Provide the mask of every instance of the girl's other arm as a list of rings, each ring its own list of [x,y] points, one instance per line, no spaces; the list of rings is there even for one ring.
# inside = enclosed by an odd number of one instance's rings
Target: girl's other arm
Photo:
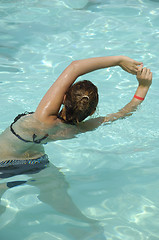
[[[151,86],[152,80],[152,71],[151,73],[150,69],[144,68],[142,70],[142,65],[141,65],[138,70],[137,73],[137,79],[139,83],[139,85],[132,100],[125,106],[119,111],[116,113],[111,114],[107,116],[104,118],[104,122],[111,122],[116,120],[120,118],[123,118],[130,115],[136,110],[138,105],[143,101],[148,91],[150,86]]]

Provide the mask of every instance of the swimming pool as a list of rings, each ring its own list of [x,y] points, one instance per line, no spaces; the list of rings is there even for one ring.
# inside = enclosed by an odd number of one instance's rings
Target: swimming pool
[[[99,128],[94,131],[79,135],[76,139],[52,142],[45,147],[51,162],[55,166],[48,172],[43,171],[32,176],[23,175],[10,178],[10,181],[24,181],[28,180],[28,184],[21,185],[10,189],[3,193],[1,202],[2,212],[0,219],[0,239],[9,240],[13,238],[19,240],[52,240],[56,239],[65,240],[104,240],[159,240],[159,190],[159,171],[158,162],[159,148],[158,111],[159,101],[158,97],[159,89],[158,80],[159,72],[158,68],[159,32],[159,2],[154,0],[86,0],[76,2],[71,1],[31,0],[1,0],[0,14],[1,18],[0,25],[0,94],[0,131],[6,128],[17,114],[26,111],[34,111],[42,97],[61,72],[72,60],[90,57],[108,55],[126,55],[139,61],[143,61],[145,66],[150,67],[153,72],[153,84],[142,106],[130,117]],[[91,80],[98,86],[100,97],[99,107],[96,116],[109,114],[116,111],[125,105],[133,96],[137,83],[135,76],[130,75],[117,67],[88,74],[86,78]],[[40,188],[45,192],[39,201]],[[2,186],[9,179],[4,179],[0,181]]]

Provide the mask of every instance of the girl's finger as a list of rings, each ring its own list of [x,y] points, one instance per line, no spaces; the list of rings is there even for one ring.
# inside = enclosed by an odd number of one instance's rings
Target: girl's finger
[[[135,65],[143,65],[143,63],[141,62],[135,61]]]
[[[139,66],[135,65],[134,66],[134,70],[137,72],[139,68]]]
[[[150,70],[149,77],[148,75],[149,80],[152,80],[152,72]]]
[[[145,66],[142,70],[142,75],[146,75],[147,72],[147,68]]]
[[[141,74],[143,67],[143,65],[141,65],[138,67],[137,74]]]
[[[150,69],[147,69],[146,76],[147,77],[149,77],[150,73]]]
[[[152,76],[153,76],[152,72],[150,72],[150,78],[152,81]]]

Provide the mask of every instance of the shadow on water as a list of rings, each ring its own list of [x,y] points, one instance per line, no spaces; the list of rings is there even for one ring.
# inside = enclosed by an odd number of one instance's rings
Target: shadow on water
[[[82,239],[93,240],[97,239],[104,240],[106,239],[103,230],[100,226],[98,221],[89,218],[83,214],[73,201],[67,191],[68,191],[69,185],[65,178],[64,174],[56,167],[53,164],[49,163],[49,166],[37,173],[29,174],[29,181],[11,181],[11,178],[7,184],[7,182],[0,184],[0,199],[7,189],[9,191],[7,186],[11,188],[19,187],[19,185],[23,185],[23,187],[30,185],[35,187],[39,189],[39,195],[37,196],[40,201],[52,207],[52,208],[57,216],[61,216],[67,219],[67,224],[61,225],[61,228],[67,228],[66,225],[68,225],[68,229],[65,229],[66,234],[69,235],[69,239],[74,239],[78,240]],[[8,237],[7,233],[4,230],[8,224],[13,224],[13,218],[12,223],[10,222],[3,223],[0,228],[0,232],[5,233],[5,237]],[[7,207],[0,204],[0,214],[1,212],[0,223],[7,209]],[[18,232],[18,239],[21,237]],[[28,229],[26,233],[29,237]],[[51,223],[54,225],[54,222]],[[7,177],[5,180],[7,181]],[[37,217],[39,213],[38,211]],[[44,216],[46,215],[44,212]],[[16,216],[13,217],[16,218]]]

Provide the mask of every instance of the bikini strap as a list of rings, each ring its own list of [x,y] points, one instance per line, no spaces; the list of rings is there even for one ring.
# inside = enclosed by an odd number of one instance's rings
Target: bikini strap
[[[19,139],[23,141],[29,143],[27,142],[31,142],[33,141],[23,139],[22,137],[15,132],[12,126],[13,126],[14,122],[10,125],[10,129],[13,134]]]
[[[15,118],[13,123],[14,123],[18,120],[23,116],[30,114],[33,114],[35,112],[29,112],[25,111],[24,113],[20,114],[18,114]]]
[[[33,142],[39,144],[40,144],[42,140],[46,139],[49,135],[47,133],[45,136],[40,139],[35,140],[35,138],[38,136],[35,134],[33,134]]]
[[[35,134],[33,134],[33,141],[27,140],[23,138],[18,134],[14,131],[13,126],[14,123],[23,116],[27,115],[28,114],[32,114],[35,112],[26,112],[21,114],[20,114],[15,118],[13,122],[10,126],[10,129],[11,131],[16,137],[24,142],[29,143],[29,142],[31,143],[33,142],[37,144],[40,144],[42,140],[46,139],[49,135],[47,134],[43,137],[40,139],[36,139],[38,140],[34,139],[38,136]]]

